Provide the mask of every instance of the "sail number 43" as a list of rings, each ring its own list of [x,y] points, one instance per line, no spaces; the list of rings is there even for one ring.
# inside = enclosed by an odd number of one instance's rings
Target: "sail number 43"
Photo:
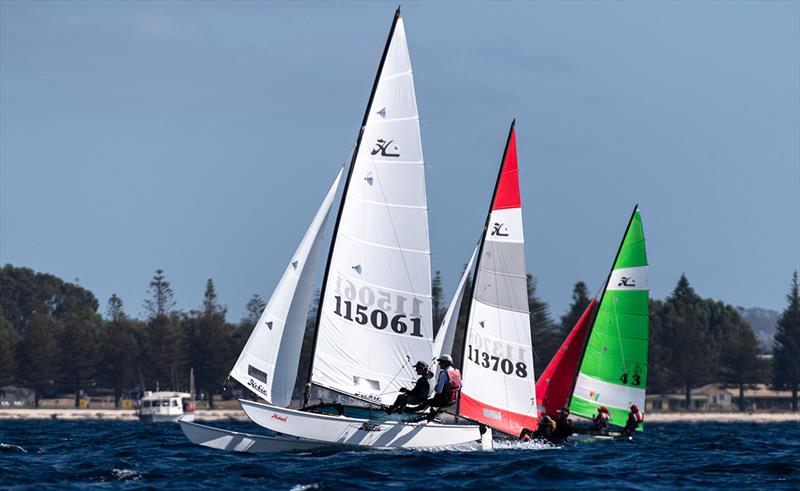
[[[360,325],[364,325],[371,324],[372,327],[379,330],[389,328],[394,332],[398,334],[406,334],[411,328],[410,336],[423,337],[421,330],[421,319],[418,317],[407,318],[406,314],[397,314],[391,317],[385,311],[375,308],[371,310],[367,306],[356,303],[355,304],[349,300],[344,300],[338,295],[334,297],[335,301],[334,313],[339,316],[349,321],[353,321]]]

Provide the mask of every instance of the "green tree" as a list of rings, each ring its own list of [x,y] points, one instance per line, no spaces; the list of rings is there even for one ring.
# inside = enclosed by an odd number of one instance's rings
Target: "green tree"
[[[179,389],[178,380],[183,380],[178,375],[178,370],[184,366],[183,340],[180,325],[180,316],[173,310],[176,304],[170,283],[165,277],[163,271],[158,269],[151,281],[149,291],[150,297],[143,303],[149,314],[144,345],[144,372],[159,386],[164,381],[174,389]]]
[[[18,338],[10,322],[3,317],[0,310],[0,387],[10,384],[14,381],[15,363],[15,351]]]
[[[691,411],[691,389],[708,380],[712,370],[712,346],[707,326],[708,320],[703,300],[696,294],[685,275],[681,275],[677,285],[665,303],[664,313],[661,323],[669,351],[668,362],[677,383],[684,387],[686,409]]]
[[[114,293],[109,299],[107,311],[108,321],[102,330],[100,343],[101,347],[101,357],[99,369],[99,380],[103,385],[114,389],[115,408],[118,408],[123,390],[136,384],[139,353],[139,345],[134,321],[130,320],[124,311],[123,301]]]
[[[561,338],[558,327],[551,317],[549,304],[543,300],[536,294],[537,282],[536,278],[530,274],[527,274],[527,283],[531,329],[531,338],[534,349],[534,365],[536,377],[539,376],[557,350],[561,342]]]
[[[574,286],[572,296],[572,302],[567,313],[561,317],[561,335],[563,339],[569,334],[592,300],[588,297],[588,286],[582,281],[578,281]]]
[[[745,411],[744,398],[744,385],[754,382],[759,373],[758,342],[750,325],[739,317],[738,320],[726,328],[721,348],[721,367],[722,375],[726,381],[737,384],[739,389],[739,411]],[[733,308],[728,306],[733,313],[739,316]]]
[[[64,321],[64,328],[60,337],[60,381],[73,389],[75,396],[75,407],[79,407],[81,391],[87,387],[95,376],[98,363],[99,348],[100,320],[99,316],[93,312],[85,312],[81,315],[77,313]]]
[[[17,362],[17,380],[21,383],[34,388],[34,406],[38,407],[42,390],[53,386],[59,370],[58,341],[62,327],[59,321],[48,315],[36,314],[31,317],[17,346],[16,358]]]
[[[190,322],[191,334],[189,338],[190,365],[194,368],[197,387],[206,393],[208,403],[210,407],[214,406],[213,396],[216,389],[222,385],[229,366],[228,353],[229,337],[225,320],[226,309],[218,304],[216,291],[212,280],[208,278],[202,305],[202,310],[195,313]]]
[[[792,393],[792,410],[798,412],[798,386],[800,382],[800,294],[798,286],[798,274],[795,270],[792,279],[790,291],[787,297],[788,305],[779,318],[776,329],[774,349],[773,377],[774,385],[778,388],[788,388]]]

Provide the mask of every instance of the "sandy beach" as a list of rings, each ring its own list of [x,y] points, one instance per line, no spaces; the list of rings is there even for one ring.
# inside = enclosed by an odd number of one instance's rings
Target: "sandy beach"
[[[97,420],[138,421],[135,410],[91,409],[1,409],[0,414],[0,420],[56,419],[61,420]],[[733,423],[738,422],[759,423],[800,422],[800,413],[647,413],[646,421],[652,423],[695,422],[714,422]],[[222,409],[220,410],[196,410],[196,421],[247,421],[246,415],[240,409]]]

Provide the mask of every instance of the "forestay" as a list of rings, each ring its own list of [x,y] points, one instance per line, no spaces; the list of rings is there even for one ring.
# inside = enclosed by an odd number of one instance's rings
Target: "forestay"
[[[323,292],[311,380],[314,384],[358,397],[388,404],[397,396],[400,387],[413,385],[413,361],[433,358],[433,339],[431,297],[431,276],[425,174],[412,72],[402,17],[397,14],[389,36],[346,186],[338,224],[334,234]]]
[[[649,302],[648,270],[644,235],[640,213],[637,206],[631,217],[605,288],[583,357],[570,404],[571,411],[576,415],[590,418],[594,416],[598,407],[604,405],[610,412],[612,425],[625,426],[630,405],[635,404],[644,412],[647,371]]]
[[[437,358],[444,354],[450,354],[452,351],[458,320],[467,281],[473,266],[474,261],[478,251],[476,247],[463,273],[454,296],[447,310],[434,342],[434,353]]]
[[[524,252],[524,241],[514,124],[512,124],[497,183],[478,261],[465,343],[463,385],[460,401],[460,413],[467,418],[484,423],[508,434],[519,435],[523,428],[536,428],[535,386]]]
[[[318,210],[273,293],[230,374],[236,380],[262,398],[280,406],[289,406],[297,373],[302,342],[313,289],[314,279],[326,221],[342,174],[340,171]]]

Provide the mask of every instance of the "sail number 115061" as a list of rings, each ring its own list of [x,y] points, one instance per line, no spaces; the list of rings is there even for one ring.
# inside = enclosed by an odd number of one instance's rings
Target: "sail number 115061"
[[[334,314],[347,320],[352,321],[360,325],[365,325],[369,324],[374,328],[380,330],[389,329],[398,334],[404,334],[408,333],[412,336],[419,337],[423,337],[421,330],[421,319],[418,317],[407,317],[406,314],[397,314],[391,317],[385,311],[375,308],[371,309],[367,306],[352,302],[349,300],[344,300],[338,295],[334,297],[335,303],[334,310]]]

